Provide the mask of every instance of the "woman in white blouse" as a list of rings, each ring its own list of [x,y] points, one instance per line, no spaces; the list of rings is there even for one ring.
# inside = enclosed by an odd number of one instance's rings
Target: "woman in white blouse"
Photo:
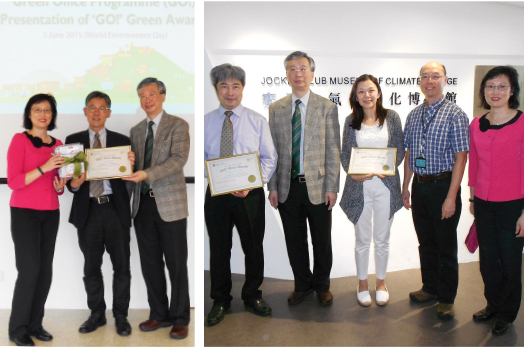
[[[357,300],[363,306],[371,306],[371,299],[367,278],[368,274],[369,252],[372,235],[374,241],[376,276],[375,296],[377,305],[386,305],[389,300],[389,294],[385,282],[389,252],[389,244],[390,230],[394,213],[402,207],[400,179],[398,172],[398,167],[404,158],[405,150],[403,142],[402,126],[398,114],[394,111],[385,109],[382,105],[382,96],[380,86],[376,78],[366,74],[361,76],[355,81],[350,96],[350,104],[353,112],[347,117],[344,125],[341,161],[346,173],[348,171],[352,147],[360,147],[397,148],[395,176],[386,176],[371,173],[366,175],[347,175],[340,206],[355,226],[356,243],[355,248],[355,257],[359,282],[357,289]]]

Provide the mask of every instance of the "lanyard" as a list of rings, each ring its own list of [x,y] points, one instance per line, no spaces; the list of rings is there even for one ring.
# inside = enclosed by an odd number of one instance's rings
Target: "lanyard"
[[[444,103],[444,99],[437,109],[433,114],[431,117],[429,122],[427,126],[425,126],[424,117],[426,108],[427,108],[425,104],[424,107],[422,115],[422,120],[423,134],[425,135],[429,127],[432,123],[435,117],[438,113],[440,109],[443,105]],[[429,107],[428,109],[428,114],[429,112]]]

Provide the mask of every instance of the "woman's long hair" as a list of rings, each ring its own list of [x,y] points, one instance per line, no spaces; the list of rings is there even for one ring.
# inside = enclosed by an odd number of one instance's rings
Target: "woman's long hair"
[[[382,94],[380,86],[377,79],[373,75],[364,74],[357,78],[353,85],[350,95],[349,100],[351,108],[353,113],[353,117],[351,127],[356,130],[360,130],[362,122],[364,118],[364,111],[358,100],[356,93],[357,93],[357,88],[359,83],[368,80],[372,81],[375,85],[381,96],[377,98],[376,107],[376,114],[378,118],[380,127],[382,127],[387,115],[388,110],[382,106]]]

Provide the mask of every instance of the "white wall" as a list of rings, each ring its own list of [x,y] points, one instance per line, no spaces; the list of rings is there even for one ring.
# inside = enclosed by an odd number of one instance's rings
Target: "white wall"
[[[364,73],[387,77],[417,77],[420,67],[426,63],[435,60],[444,64],[450,77],[457,78],[458,85],[446,87],[444,91],[457,92],[457,103],[472,119],[475,65],[524,65],[524,31],[518,29],[524,15],[524,3],[430,2],[375,2],[327,3],[305,2],[228,3],[208,2],[205,6],[205,56],[204,107],[206,113],[218,107],[218,101],[208,78],[211,67],[227,62],[244,67],[247,75],[243,104],[267,117],[267,107],[262,104],[262,94],[274,93],[278,99],[291,92],[291,87],[284,85],[263,86],[261,82],[263,77],[272,76],[286,77],[282,62],[286,55],[295,50],[305,51],[314,58],[317,64],[316,76],[359,76]],[[418,244],[409,210],[402,209],[395,215],[391,236],[389,271],[419,267]],[[293,279],[287,255],[280,216],[266,203],[265,262],[265,277]],[[337,204],[334,209],[332,234],[334,259],[331,277],[355,276],[354,251],[354,228]],[[468,210],[467,173],[462,183],[463,210],[458,228],[459,262],[478,261],[478,253],[469,254],[463,243],[473,219]],[[405,96],[410,92],[420,91],[417,86],[383,86],[384,107],[392,108],[398,112],[404,124],[408,113],[413,107],[403,98],[401,106],[390,107],[388,99],[393,91]],[[339,108],[341,131],[345,118],[350,112],[347,102],[351,86],[313,85],[312,90],[326,97],[332,92],[340,92],[342,104]],[[235,232],[231,264],[234,273],[244,273],[243,255],[238,237]],[[209,241],[206,234],[204,266],[209,269]],[[374,273],[373,257],[370,257],[370,273]],[[341,171],[341,192],[345,180]]]
[[[77,230],[68,220],[73,195],[66,190],[60,198],[60,225],[56,245],[54,261],[54,271],[52,284],[45,308],[66,309],[87,309],[87,299],[82,278],[83,274],[83,256],[78,245]],[[14,250],[10,228],[10,212],[9,203],[11,191],[7,185],[0,183],[0,219],[1,223],[0,234],[0,309],[10,309],[14,287],[17,275]],[[149,308],[146,289],[141,270],[139,255],[134,228],[131,227],[131,295],[130,308]],[[188,263],[191,306],[195,305],[195,284],[194,268],[195,264],[194,223],[194,184],[187,184],[188,192],[189,213],[187,229],[189,254]],[[105,252],[102,267],[105,286],[105,298],[108,309],[112,309],[112,267],[110,257]]]

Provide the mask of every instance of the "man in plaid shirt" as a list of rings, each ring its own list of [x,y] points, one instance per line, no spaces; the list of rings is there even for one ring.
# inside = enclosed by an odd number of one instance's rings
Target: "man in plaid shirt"
[[[412,208],[412,216],[419,243],[419,252],[423,288],[409,294],[411,300],[417,302],[425,302],[438,299],[437,317],[442,320],[451,320],[455,314],[453,306],[457,291],[458,283],[457,228],[461,211],[460,185],[466,164],[469,147],[469,121],[467,115],[455,104],[445,99],[443,95],[443,89],[447,82],[445,66],[432,61],[420,69],[420,88],[426,100],[409,113],[405,126],[404,139],[406,150],[402,196],[405,208]],[[410,203],[409,183],[413,174],[412,194]]]

